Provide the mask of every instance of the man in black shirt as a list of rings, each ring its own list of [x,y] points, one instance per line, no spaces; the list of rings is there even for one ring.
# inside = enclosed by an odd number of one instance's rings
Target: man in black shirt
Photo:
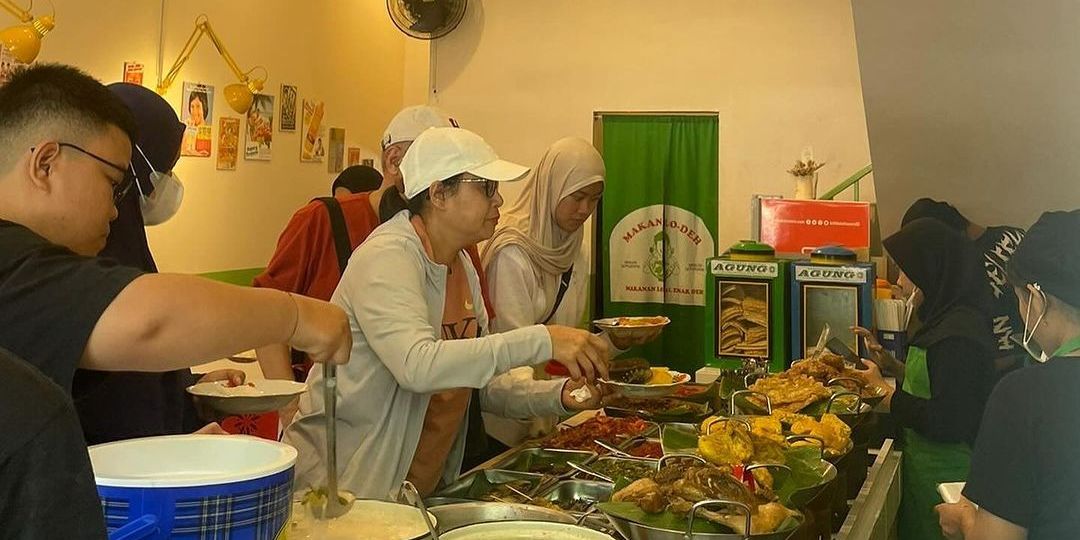
[[[1012,338],[1016,329],[1022,325],[1017,307],[1017,300],[1007,281],[1006,268],[1010,258],[1016,250],[1024,236],[1024,229],[1008,226],[994,226],[988,227],[973,223],[948,203],[927,198],[922,198],[913,203],[902,218],[902,227],[919,218],[927,217],[940,221],[964,235],[973,242],[979,265],[984,271],[987,284],[983,303],[992,321],[994,337],[997,344],[999,356],[997,364],[999,371],[1007,371],[1019,366],[1024,354]]]
[[[970,474],[963,493],[967,500],[957,504],[937,506],[942,527],[947,536],[973,539],[1028,540],[1076,538],[1080,531],[1080,460],[1076,459],[1080,441],[1080,393],[1076,389],[1080,377],[1080,211],[1046,213],[1032,227],[1010,263],[1008,275],[1024,315],[1023,341],[1030,354],[1039,361],[1036,365],[1009,374],[997,385],[988,402],[972,459]]]
[[[62,389],[38,370],[0,348],[0,427],[0,432],[6,435],[0,439],[0,538],[39,538],[92,539],[105,538],[105,529],[88,454],[82,440],[82,432],[70,399]]]
[[[133,134],[130,112],[100,83],[72,67],[53,64],[38,64],[14,73],[0,89],[0,345],[33,366],[69,393],[75,367],[100,370],[157,371],[181,369],[265,345],[286,342],[318,361],[346,363],[352,343],[347,319],[340,309],[327,303],[278,291],[236,287],[184,275],[148,274],[93,257],[103,248],[111,220],[116,217],[115,201],[121,200],[131,184],[130,168]],[[87,452],[81,443],[53,448],[73,463]],[[22,484],[27,478],[10,476],[16,469],[4,467],[0,484]],[[24,510],[26,519],[49,520],[49,515]],[[91,530],[101,527],[101,513],[83,526]],[[48,455],[34,455],[30,459],[48,459]]]

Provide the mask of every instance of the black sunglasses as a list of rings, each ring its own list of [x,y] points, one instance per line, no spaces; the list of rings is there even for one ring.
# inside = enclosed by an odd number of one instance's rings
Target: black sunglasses
[[[483,184],[483,189],[485,194],[489,199],[494,197],[498,190],[498,182],[478,177],[464,176],[457,180],[461,183],[468,183]]]
[[[70,148],[79,152],[115,170],[120,172],[123,176],[121,181],[117,183],[112,183],[113,198],[115,204],[119,204],[124,197],[133,185],[135,178],[133,172],[128,168],[120,166],[77,145],[71,143],[57,142],[57,146]],[[36,150],[32,146],[31,151]]]

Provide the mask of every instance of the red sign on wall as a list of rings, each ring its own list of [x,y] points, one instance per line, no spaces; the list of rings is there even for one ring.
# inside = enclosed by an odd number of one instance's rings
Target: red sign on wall
[[[775,199],[761,199],[760,240],[774,247],[777,253],[807,255],[816,248],[829,245],[841,245],[862,254],[868,253],[871,235],[870,231],[871,211],[869,202],[853,202]]]
[[[124,82],[138,85],[143,85],[144,67],[142,63],[132,62],[124,62],[124,71],[123,80]]]

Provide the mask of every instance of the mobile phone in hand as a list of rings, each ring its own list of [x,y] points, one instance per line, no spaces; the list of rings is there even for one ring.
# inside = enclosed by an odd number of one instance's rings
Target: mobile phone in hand
[[[842,341],[839,338],[833,337],[826,342],[826,348],[830,351],[844,358],[845,362],[854,365],[856,369],[865,369],[865,368],[860,361],[860,357],[853,351]]]

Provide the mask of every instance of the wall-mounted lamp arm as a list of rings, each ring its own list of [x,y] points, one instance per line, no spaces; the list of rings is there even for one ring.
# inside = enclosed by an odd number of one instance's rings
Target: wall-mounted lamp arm
[[[33,21],[33,17],[29,11],[32,7],[32,3],[29,9],[23,9],[10,0],[0,0],[0,6],[24,23],[30,23]]]
[[[188,60],[193,52],[198,43],[206,32],[206,26],[207,22],[204,16],[200,16],[197,20],[196,26],[174,63],[166,75],[159,84],[156,91],[163,96],[171,86],[183,66]]]
[[[205,15],[200,15],[196,22],[195,28],[174,64],[158,86],[157,90],[160,95],[166,93],[175,80],[180,70],[190,57],[198,43],[204,35],[208,37],[228,67],[241,83],[245,85],[253,93],[257,93],[263,89],[264,79],[253,79],[241,69],[213,29]],[[5,2],[10,0],[0,0],[0,2]]]

